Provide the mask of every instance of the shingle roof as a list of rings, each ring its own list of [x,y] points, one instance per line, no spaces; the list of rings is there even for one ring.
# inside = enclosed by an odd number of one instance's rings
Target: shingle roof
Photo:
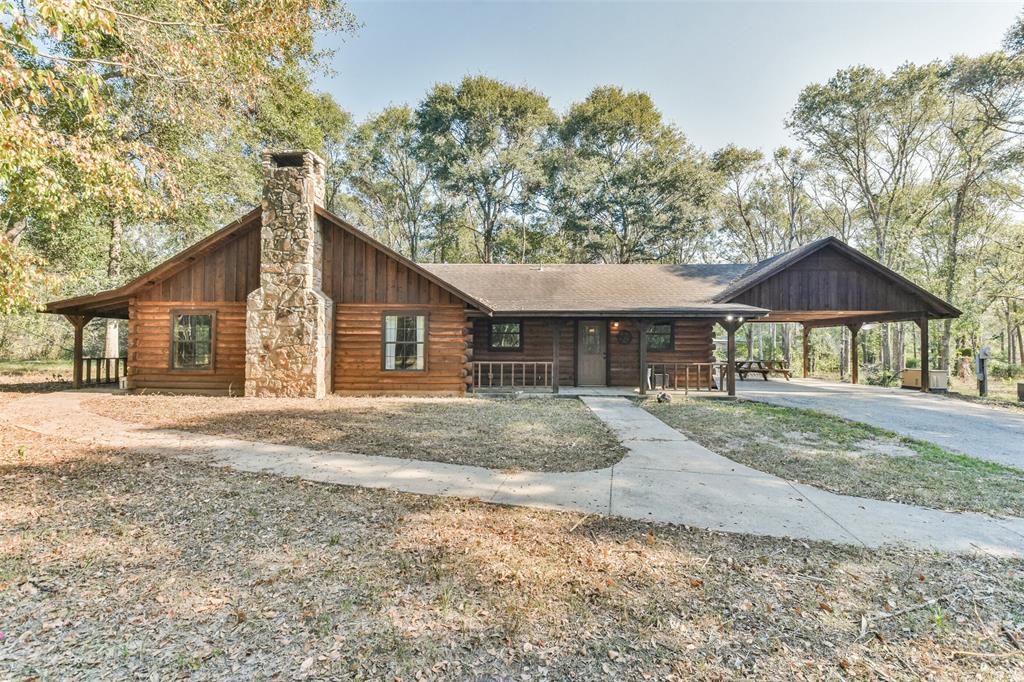
[[[768,311],[740,304],[718,303],[712,300],[747,269],[749,265],[572,264],[516,265],[500,264],[422,264],[425,269],[487,304],[498,314],[554,313],[569,314],[655,314],[695,315],[713,313],[759,315]]]

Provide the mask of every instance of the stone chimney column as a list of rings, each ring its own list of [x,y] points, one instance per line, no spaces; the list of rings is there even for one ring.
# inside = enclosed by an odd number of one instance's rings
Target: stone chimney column
[[[260,265],[260,286],[247,298],[245,395],[259,397],[323,397],[330,392],[333,302],[322,292],[322,234],[315,210],[324,198],[324,163],[313,151],[298,150],[265,153],[263,157],[264,181],[262,213]]]

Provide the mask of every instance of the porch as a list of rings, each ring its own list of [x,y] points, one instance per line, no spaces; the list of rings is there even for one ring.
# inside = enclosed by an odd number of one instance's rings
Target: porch
[[[649,392],[696,393],[735,395],[735,334],[744,321],[742,317],[719,317],[655,318],[540,318],[500,319],[478,318],[473,321],[473,338],[467,382],[471,391],[477,393],[562,393],[568,395],[644,395]],[[726,362],[715,357],[714,327],[717,323],[727,332]]]

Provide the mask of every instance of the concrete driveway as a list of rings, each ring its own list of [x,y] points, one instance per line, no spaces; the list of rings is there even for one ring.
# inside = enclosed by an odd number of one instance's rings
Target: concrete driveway
[[[788,407],[807,408],[866,423],[985,460],[1024,469],[1024,413],[966,402],[961,400],[902,389],[837,383],[810,379],[778,380],[765,381],[759,379],[736,382],[738,397]]]

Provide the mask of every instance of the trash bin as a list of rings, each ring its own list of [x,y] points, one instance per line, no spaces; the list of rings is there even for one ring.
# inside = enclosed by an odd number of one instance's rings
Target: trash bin
[[[1017,383],[1017,393],[1019,401],[1024,402],[1024,383]]]

